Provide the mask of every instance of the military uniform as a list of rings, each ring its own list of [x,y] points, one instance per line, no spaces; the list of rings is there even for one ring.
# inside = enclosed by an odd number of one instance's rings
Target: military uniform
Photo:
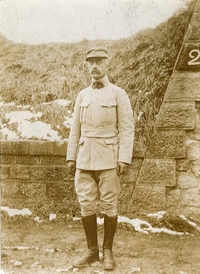
[[[124,90],[110,83],[107,77],[100,80],[102,81],[104,87],[100,89],[93,89],[92,85],[81,91],[77,97],[77,98],[74,110],[73,122],[70,133],[67,154],[67,160],[72,160],[76,161],[76,168],[80,170],[97,171],[116,169],[118,162],[131,163],[134,132],[133,115],[128,96]],[[114,179],[112,173],[112,178],[115,180],[114,182],[110,181],[109,176],[106,180],[106,184],[111,184],[111,188],[115,188],[115,181],[116,181],[118,190],[119,190],[118,181],[118,175]],[[82,180],[80,177],[80,172],[79,170],[75,177],[75,184],[78,185],[77,181]],[[88,207],[86,200],[83,206],[83,213],[84,211],[84,206]],[[91,210],[94,214],[94,204],[92,204]],[[87,214],[83,215],[89,215],[92,213],[87,210]],[[119,194],[115,192],[115,196]],[[86,177],[84,172],[84,179]]]
[[[115,264],[112,252],[112,245],[117,223],[117,200],[120,190],[119,174],[117,172],[117,168],[120,163],[131,164],[134,136],[134,126],[133,113],[127,93],[122,89],[117,86],[110,83],[107,76],[100,79],[92,79],[92,84],[80,92],[77,97],[74,109],[73,121],[69,136],[67,152],[67,161],[72,162],[76,162],[75,187],[81,208],[82,217],[82,221],[86,236],[88,245],[88,252],[73,265],[77,267],[82,267],[89,263],[99,259],[97,236],[96,213],[105,213],[104,224],[104,242],[103,244],[104,270],[113,270]],[[88,51],[86,61],[93,59],[94,61],[99,58],[108,58],[108,51],[104,48],[95,48]],[[99,66],[99,71],[104,71],[103,63],[103,69]],[[97,67],[95,71],[98,73],[98,65],[94,65]]]

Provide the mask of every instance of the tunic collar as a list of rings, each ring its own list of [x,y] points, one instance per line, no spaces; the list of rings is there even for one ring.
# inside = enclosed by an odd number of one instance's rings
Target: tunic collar
[[[92,79],[92,85],[95,81],[100,82],[105,86],[106,86],[110,83],[107,76],[104,77],[98,80]]]

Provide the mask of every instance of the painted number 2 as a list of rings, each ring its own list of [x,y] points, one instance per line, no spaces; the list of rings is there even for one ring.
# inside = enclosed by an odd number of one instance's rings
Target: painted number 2
[[[188,65],[200,65],[200,50],[196,49],[191,50],[189,53],[189,57],[193,60],[188,61]]]

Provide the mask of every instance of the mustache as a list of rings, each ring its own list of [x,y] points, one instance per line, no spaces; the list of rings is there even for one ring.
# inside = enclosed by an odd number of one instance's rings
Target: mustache
[[[92,73],[99,73],[99,71],[95,69],[90,72]]]

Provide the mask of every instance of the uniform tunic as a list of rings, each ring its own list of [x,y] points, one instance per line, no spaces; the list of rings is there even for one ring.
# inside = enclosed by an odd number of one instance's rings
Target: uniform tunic
[[[104,87],[100,89],[93,89],[91,85],[79,93],[75,102],[73,121],[68,142],[67,157],[67,161],[71,160],[76,162],[76,168],[84,170],[103,170],[112,169],[117,167],[117,162],[131,163],[134,137],[134,126],[133,113],[127,93],[122,89],[117,86],[110,83],[107,77],[100,80],[104,83]]]

